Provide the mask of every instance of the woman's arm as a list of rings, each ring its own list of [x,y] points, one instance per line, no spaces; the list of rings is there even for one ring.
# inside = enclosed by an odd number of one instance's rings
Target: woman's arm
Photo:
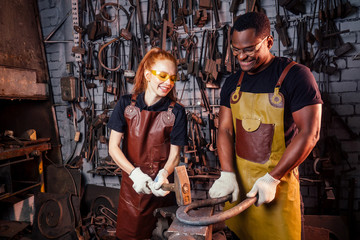
[[[109,142],[109,153],[112,158],[119,167],[128,174],[130,174],[135,167],[128,161],[120,147],[120,146],[124,133],[111,130]]]
[[[168,159],[164,167],[165,170],[167,171],[169,175],[173,172],[175,167],[179,165],[180,159],[180,155],[181,147],[176,145],[172,145],[171,143],[170,150],[170,151]]]

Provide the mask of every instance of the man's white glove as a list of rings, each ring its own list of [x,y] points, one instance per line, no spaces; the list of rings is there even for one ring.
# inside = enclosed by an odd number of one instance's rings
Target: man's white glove
[[[252,188],[247,194],[246,196],[249,197],[255,197],[258,193],[258,199],[256,203],[254,205],[259,206],[264,203],[268,203],[272,201],[275,197],[276,192],[276,188],[280,181],[272,177],[270,174],[266,173],[264,176],[257,179]]]
[[[237,201],[239,193],[239,188],[236,177],[235,173],[222,171],[219,179],[216,180],[212,186],[209,191],[209,194],[211,198],[217,198],[225,196],[232,194],[232,198],[231,202],[233,202]]]
[[[167,178],[169,174],[168,173],[166,169],[161,169],[158,173],[153,183],[149,185],[152,192],[155,196],[159,197],[163,197],[170,193],[170,191],[165,191],[161,189],[161,187],[165,182],[165,184],[169,183],[169,182]]]
[[[151,191],[149,187],[147,186],[149,185],[153,182],[151,178],[151,177],[144,173],[143,173],[139,167],[137,167],[130,173],[129,178],[133,181],[133,185],[132,186],[135,191],[140,194],[140,193],[151,194]]]

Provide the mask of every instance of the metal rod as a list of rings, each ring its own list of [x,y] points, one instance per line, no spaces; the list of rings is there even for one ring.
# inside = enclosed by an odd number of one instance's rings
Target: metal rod
[[[190,216],[186,213],[190,211],[190,210],[195,209],[201,207],[213,206],[217,204],[225,202],[231,199],[231,195],[229,195],[221,198],[209,199],[197,201],[185,206],[180,206],[176,212],[176,216],[179,221],[188,225],[203,226],[209,225],[221,222],[239,214],[248,208],[252,205],[257,201],[257,197],[248,198],[238,204],[230,209],[212,216],[200,217]]]

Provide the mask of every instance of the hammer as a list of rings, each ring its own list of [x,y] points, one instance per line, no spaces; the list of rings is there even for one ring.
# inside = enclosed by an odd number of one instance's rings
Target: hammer
[[[177,204],[180,206],[185,205],[187,205],[191,203],[191,194],[190,183],[189,179],[185,165],[181,165],[183,166],[179,166],[175,167],[174,174],[174,183],[164,184],[161,187],[162,190],[175,192]]]

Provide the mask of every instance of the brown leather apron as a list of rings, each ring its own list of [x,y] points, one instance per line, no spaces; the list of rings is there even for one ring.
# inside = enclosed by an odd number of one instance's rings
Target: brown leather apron
[[[127,122],[127,129],[124,135],[123,145],[122,149],[127,158],[135,167],[139,167],[144,173],[149,175],[154,180],[159,170],[163,168],[168,158],[170,150],[170,134],[175,120],[175,116],[172,112],[175,102],[172,101],[167,111],[153,111],[141,110],[135,106],[137,96],[133,94],[130,106],[126,106],[124,114]],[[168,206],[176,205],[176,200],[173,192],[164,197],[157,197],[152,194],[137,194],[132,187],[133,183],[128,174],[123,172],[121,183],[120,194],[118,208],[117,225],[116,234],[117,238],[124,240],[132,240],[147,239],[151,238],[152,232],[156,226],[156,219],[153,215],[153,211],[157,208]]]

